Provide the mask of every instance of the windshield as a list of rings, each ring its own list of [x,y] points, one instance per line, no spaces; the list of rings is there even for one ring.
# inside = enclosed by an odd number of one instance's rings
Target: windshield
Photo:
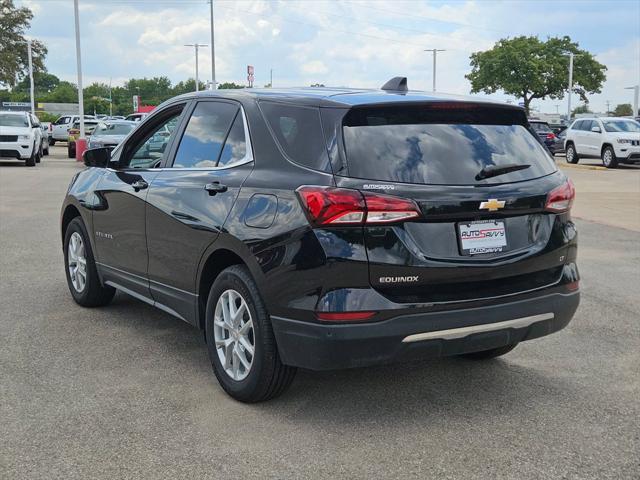
[[[26,116],[22,115],[0,114],[0,126],[11,127],[30,127]]]
[[[603,120],[604,127],[607,132],[640,132],[640,123],[632,120]]]
[[[94,134],[97,135],[118,135],[123,136],[128,134],[136,126],[128,124],[101,124],[95,129]]]
[[[413,108],[380,107],[351,110],[343,122],[343,133],[349,177],[416,184],[430,184],[467,185],[521,181],[543,176],[556,171],[555,166],[539,142],[523,124],[510,124],[516,117],[509,118],[510,113],[487,108],[475,108],[465,112],[427,111]],[[499,175],[480,174],[492,170],[504,172]]]

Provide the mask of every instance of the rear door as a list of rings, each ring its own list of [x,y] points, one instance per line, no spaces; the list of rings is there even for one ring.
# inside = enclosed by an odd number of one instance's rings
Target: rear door
[[[345,164],[337,169],[336,185],[411,199],[418,205],[422,218],[402,223],[364,227],[371,285],[398,303],[454,301],[525,290],[558,281],[561,269],[560,254],[540,255],[546,249],[552,251],[554,216],[544,212],[547,193],[563,181],[551,158],[526,126],[526,119],[517,111],[495,107],[451,103],[446,105],[428,105],[392,107],[368,107],[352,109],[344,118],[342,129]],[[493,175],[502,168],[507,168],[502,174]]]
[[[197,296],[195,283],[198,264],[208,246],[216,240],[237,197],[242,184],[252,169],[253,162],[245,116],[238,102],[203,100],[194,104],[185,126],[184,131],[166,165],[152,183],[147,201],[147,242],[149,249],[149,272],[150,286],[154,299],[160,304],[187,321],[193,321]]]

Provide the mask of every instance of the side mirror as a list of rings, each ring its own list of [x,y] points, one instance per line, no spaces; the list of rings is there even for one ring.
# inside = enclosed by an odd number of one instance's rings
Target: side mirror
[[[591,128],[591,131],[595,133],[601,133],[601,130],[599,126],[595,126]]]
[[[91,167],[106,168],[109,163],[111,156],[111,150],[106,147],[103,147],[86,150],[83,154],[83,160],[86,166]]]

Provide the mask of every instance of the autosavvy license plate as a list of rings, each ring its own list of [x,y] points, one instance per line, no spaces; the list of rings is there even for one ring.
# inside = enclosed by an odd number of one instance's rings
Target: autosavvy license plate
[[[468,255],[502,252],[507,243],[504,221],[498,220],[494,221],[478,221],[458,224],[462,253]]]

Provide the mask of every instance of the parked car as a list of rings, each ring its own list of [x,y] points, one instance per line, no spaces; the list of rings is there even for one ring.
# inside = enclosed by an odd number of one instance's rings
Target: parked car
[[[70,129],[67,142],[68,150],[68,158],[74,158],[76,155],[76,141],[79,137],[80,133],[80,121],[75,121]],[[86,139],[89,141],[92,134],[94,130],[100,122],[97,120],[86,119],[84,122]]]
[[[2,111],[0,114],[0,157],[24,160],[27,166],[34,166],[41,161],[42,154],[42,133],[38,119],[29,112]]]
[[[63,115],[57,119],[54,123],[52,128],[52,132],[50,140],[50,145],[54,145],[56,141],[67,141],[69,136],[69,130],[73,124],[79,120],[80,116],[78,115]],[[85,120],[95,120],[95,118],[91,115],[85,115]]]
[[[532,128],[536,133],[542,142],[549,150],[554,155],[562,151],[564,147],[557,141],[557,137],[550,127],[548,123],[540,120],[530,119],[529,122]]]
[[[134,113],[129,115],[125,117],[125,120],[139,122],[145,119],[149,114],[150,113],[139,112],[141,113]]]
[[[105,147],[114,148],[138,125],[137,123],[123,120],[118,120],[114,121],[110,121],[100,122],[93,131],[88,142],[88,148],[96,148]]]
[[[297,367],[315,370],[357,367],[432,356],[458,355],[481,360],[504,355],[522,342],[553,333],[567,326],[579,304],[579,276],[576,264],[577,234],[570,212],[574,196],[573,186],[532,133],[523,110],[510,105],[406,90],[405,78],[395,78],[379,90],[327,89],[272,89],[214,90],[180,96],[163,103],[113,151],[106,148],[88,150],[83,157],[88,168],[75,175],[62,206],[61,227],[67,285],[76,303],[89,307],[107,305],[118,288],[203,330],[215,375],[227,393],[244,402],[262,401],[280,395],[292,381]],[[162,148],[150,148],[158,132],[167,131]]]
[[[566,162],[576,164],[580,158],[601,158],[603,165],[608,168],[616,168],[619,163],[640,163],[640,123],[632,119],[617,117],[607,117],[603,118],[583,118],[575,120],[567,131],[565,144],[566,154]]]
[[[42,133],[41,138],[43,155],[49,155],[49,150],[50,142],[49,137],[51,129],[51,122],[40,122],[40,126]]]

